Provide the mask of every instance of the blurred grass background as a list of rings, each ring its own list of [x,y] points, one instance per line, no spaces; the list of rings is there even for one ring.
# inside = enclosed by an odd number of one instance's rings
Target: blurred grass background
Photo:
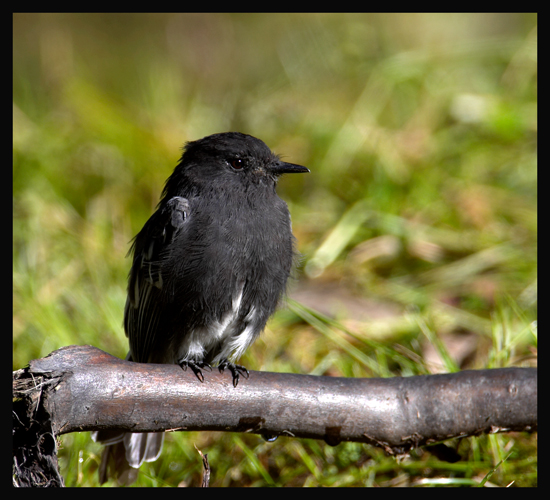
[[[230,129],[256,135],[287,160],[310,167],[311,174],[281,179],[278,192],[289,204],[302,258],[286,307],[277,313],[260,339],[240,361],[251,369],[354,377],[403,376],[471,368],[536,365],[537,18],[535,14],[14,14],[13,129],[13,369],[69,344],[91,344],[123,358],[128,346],[122,327],[129,242],[154,210],[164,182],[178,161],[183,142]],[[453,465],[422,449],[399,461],[380,450],[353,442],[331,447],[322,442],[284,438],[268,444],[256,435],[206,433],[170,433],[161,459],[143,467],[137,485],[200,485],[202,461],[193,444],[209,455],[213,486],[479,485],[534,486],[537,480],[536,436],[518,433],[484,436],[449,443],[464,459]],[[60,464],[68,486],[94,486],[101,447],[83,433],[60,438]]]

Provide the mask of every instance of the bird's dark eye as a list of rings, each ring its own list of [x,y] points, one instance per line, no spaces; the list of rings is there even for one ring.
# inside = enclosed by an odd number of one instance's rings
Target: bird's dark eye
[[[236,170],[240,170],[243,169],[244,165],[244,161],[241,159],[234,159],[230,161],[231,166]]]

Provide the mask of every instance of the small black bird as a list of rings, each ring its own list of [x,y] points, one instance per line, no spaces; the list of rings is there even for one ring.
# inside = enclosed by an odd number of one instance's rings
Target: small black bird
[[[247,369],[234,363],[257,338],[283,295],[294,258],[294,240],[288,207],[276,194],[277,179],[284,173],[310,172],[305,167],[281,161],[261,140],[242,133],[230,132],[212,135],[187,144],[179,163],[166,183],[157,209],[134,239],[132,247],[133,263],[130,271],[124,325],[131,346],[127,359],[136,362],[178,364],[185,370],[188,366],[202,382],[202,370],[216,364],[221,371],[229,369],[236,388],[240,375],[248,377]],[[157,460],[165,433],[120,433],[100,430],[94,438],[107,445],[100,469],[100,482],[105,482],[109,457],[113,454],[119,482],[132,483],[142,462]]]

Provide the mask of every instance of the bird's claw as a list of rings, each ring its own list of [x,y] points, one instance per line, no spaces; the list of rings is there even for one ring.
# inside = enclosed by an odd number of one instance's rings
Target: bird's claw
[[[249,372],[246,367],[232,363],[226,360],[221,362],[218,366],[220,373],[223,373],[226,368],[231,372],[233,379],[233,386],[237,387],[239,379],[241,375],[247,379],[249,378]]]
[[[208,369],[210,372],[213,368],[207,363],[203,361],[183,360],[178,363],[181,368],[186,371],[188,366],[193,372],[199,380],[200,382],[204,382],[204,376],[201,369]]]

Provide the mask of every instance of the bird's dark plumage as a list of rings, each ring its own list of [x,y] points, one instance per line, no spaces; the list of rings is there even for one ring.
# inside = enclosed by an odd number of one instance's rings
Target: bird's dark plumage
[[[287,204],[276,195],[277,179],[284,173],[309,172],[307,168],[281,161],[262,141],[249,135],[233,132],[212,135],[187,144],[179,164],[167,181],[158,208],[135,238],[131,249],[133,261],[129,277],[127,302],[125,307],[124,328],[130,344],[129,359],[136,362],[172,363],[191,368],[200,379],[204,378],[201,368],[217,365],[230,370],[236,387],[240,374],[248,376],[246,368],[233,364],[257,338],[284,293],[294,258],[294,241]],[[157,459],[162,443],[162,433],[128,434],[113,437],[99,434],[96,439],[113,443],[125,452],[127,463],[138,468],[142,461]]]

